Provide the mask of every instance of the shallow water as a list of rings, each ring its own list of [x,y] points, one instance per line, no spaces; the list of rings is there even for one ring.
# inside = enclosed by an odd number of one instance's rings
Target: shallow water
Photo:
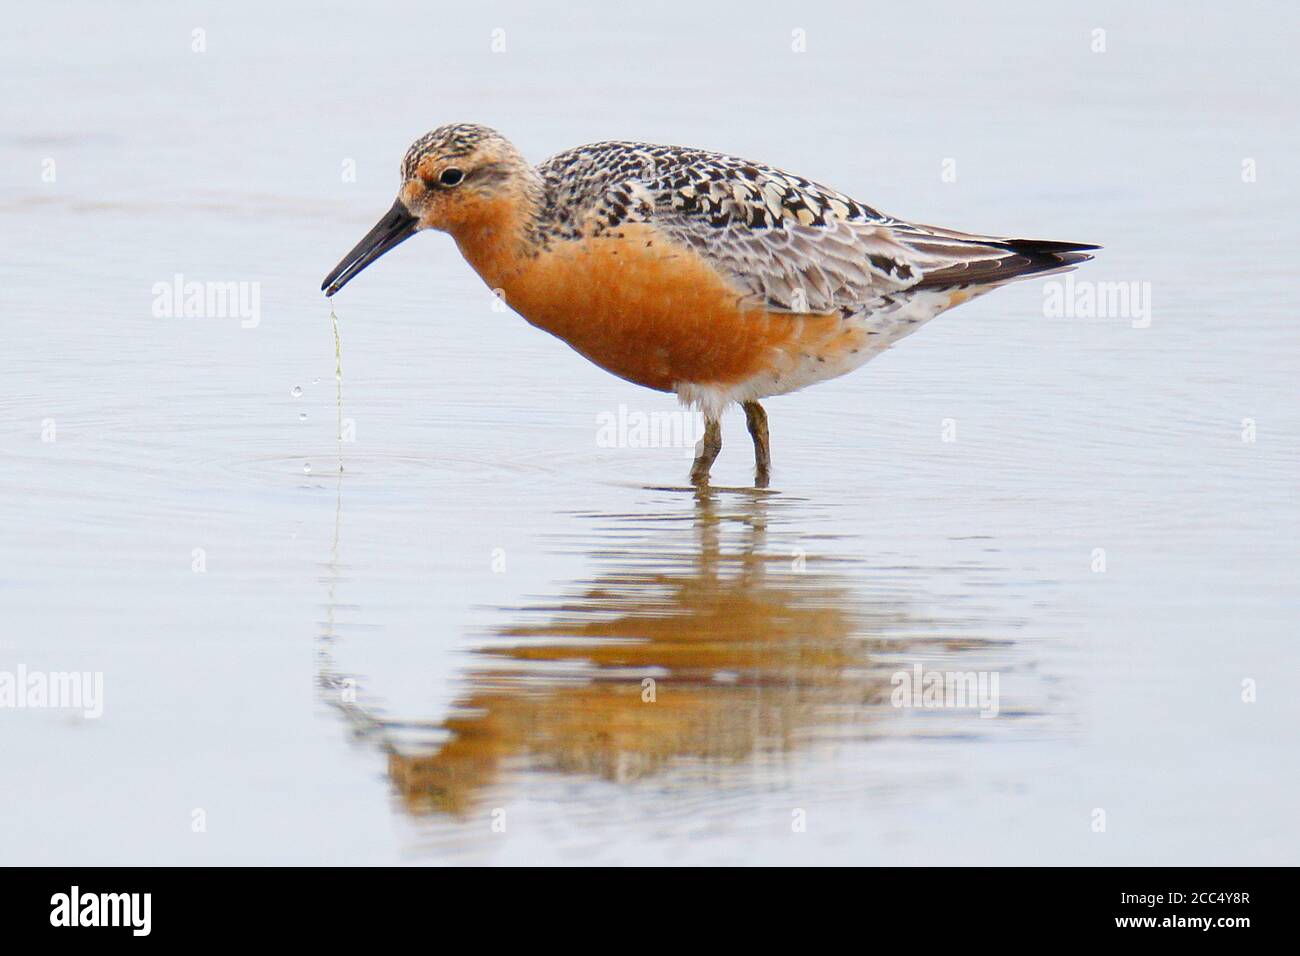
[[[745,17],[668,4],[655,22],[580,3],[559,17],[514,4],[442,14],[432,30],[423,5],[166,7],[145,15],[83,3],[20,12],[4,43],[0,287],[0,670],[103,672],[103,716],[66,709],[0,709],[0,861],[16,863],[456,862],[1297,863],[1297,572],[1300,333],[1290,309],[1297,232],[1296,17],[1281,8],[982,7],[977,21],[923,6],[868,15],[852,7],[747,7]],[[1150,282],[1151,318],[1045,318],[1043,282],[1020,283],[950,312],[853,376],[771,403],[774,486],[755,492],[742,416],[729,415],[712,492],[685,490],[689,447],[646,447],[601,423],[676,410],[672,399],[614,380],[494,304],[445,237],[421,236],[388,255],[337,297],[343,379],[339,406],[329,306],[316,291],[322,276],[392,202],[398,158],[416,134],[453,118],[496,124],[532,158],[601,137],[689,142],[756,157],[820,179],[893,214],[963,229],[1105,243],[1077,280]],[[998,676],[997,709],[894,707],[895,676],[914,669]],[[155,285],[193,280],[258,283],[258,314],[180,319],[154,315]]]

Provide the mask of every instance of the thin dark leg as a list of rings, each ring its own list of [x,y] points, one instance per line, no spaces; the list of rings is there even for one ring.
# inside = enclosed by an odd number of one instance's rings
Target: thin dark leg
[[[698,445],[698,452],[692,467],[690,479],[693,484],[700,485],[707,484],[711,468],[721,449],[722,443],[720,421],[706,419],[704,435]]]
[[[768,421],[766,412],[757,401],[748,401],[743,403],[748,429],[753,440],[755,453],[755,485],[759,488],[765,488],[769,485],[771,460],[770,455]]]

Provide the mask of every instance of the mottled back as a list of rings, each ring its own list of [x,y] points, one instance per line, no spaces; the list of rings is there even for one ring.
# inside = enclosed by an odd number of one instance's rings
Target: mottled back
[[[897,221],[835,190],[764,164],[699,149],[613,141],[582,146],[556,155],[537,167],[546,187],[545,232],[557,239],[606,234],[629,222],[650,223],[672,240],[695,250],[748,299],[771,310],[798,313],[858,312],[907,289],[999,284],[1022,275],[1072,264],[1047,249],[1016,249],[1017,241],[970,235]],[[926,278],[938,275],[941,281],[927,285]]]

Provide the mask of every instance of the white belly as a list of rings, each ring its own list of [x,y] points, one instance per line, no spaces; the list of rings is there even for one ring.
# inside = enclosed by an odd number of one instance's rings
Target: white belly
[[[976,290],[923,292],[870,307],[846,317],[834,333],[818,341],[801,341],[797,348],[780,350],[767,370],[741,382],[724,385],[708,383],[678,383],[676,389],[680,402],[700,409],[708,417],[717,417],[730,404],[790,393],[817,383],[842,376],[858,368],[942,312],[987,290]]]

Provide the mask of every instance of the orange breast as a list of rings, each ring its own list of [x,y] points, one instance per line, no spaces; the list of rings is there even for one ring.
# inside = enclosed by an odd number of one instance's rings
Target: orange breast
[[[647,225],[623,226],[621,234],[554,243],[538,257],[505,262],[497,250],[478,249],[462,240],[461,251],[490,286],[501,289],[508,304],[532,324],[560,338],[596,364],[625,379],[649,387],[670,392],[678,383],[734,384],[768,369],[807,338],[822,339],[840,322],[838,316],[794,316],[739,306],[739,294],[693,251],[670,243]]]

